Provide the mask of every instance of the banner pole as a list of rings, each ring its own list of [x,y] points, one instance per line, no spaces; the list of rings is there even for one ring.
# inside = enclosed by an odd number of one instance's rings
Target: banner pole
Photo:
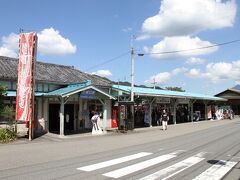
[[[30,119],[29,122],[29,141],[32,141],[32,119]]]

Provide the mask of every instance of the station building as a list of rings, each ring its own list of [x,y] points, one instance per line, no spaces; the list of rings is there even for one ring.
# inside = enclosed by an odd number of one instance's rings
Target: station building
[[[225,90],[215,95],[217,97],[223,98],[228,100],[227,101],[225,104],[230,105],[235,115],[240,115],[240,85],[237,85],[233,87]]]
[[[174,124],[184,122],[192,122],[194,112],[199,112],[201,119],[210,119],[209,112],[209,107],[215,106],[227,100],[219,97],[193,93],[172,91],[148,88],[134,87],[134,102],[129,101],[132,87],[113,84],[110,80],[98,76],[85,73],[71,66],[67,66],[41,62],[36,62],[35,83],[35,113],[34,126],[35,132],[50,132],[62,135],[74,133],[88,132],[92,129],[92,124],[90,120],[92,110],[96,110],[100,113],[101,119],[101,127],[105,132],[109,129],[124,127],[127,120],[132,128],[157,125],[157,111],[163,108],[167,109],[170,115],[170,123]],[[15,107],[18,59],[0,56],[0,84],[7,87],[7,94],[4,102]],[[134,106],[134,115],[130,110],[130,106]]]
[[[111,107],[112,99],[116,99],[109,93],[112,85],[110,81],[98,76],[88,74],[74,68],[75,67],[40,62],[36,62],[35,83],[35,115],[34,124],[35,132],[47,132],[58,133],[63,135],[74,132],[79,132],[91,129],[91,122],[89,118],[89,112],[94,109],[99,111],[101,114],[102,123],[101,125],[104,130],[110,127],[111,117]],[[0,56],[0,83],[8,88],[5,104],[11,105],[15,108],[18,60],[13,58],[5,57]],[[65,116],[63,122],[60,122],[61,115]]]

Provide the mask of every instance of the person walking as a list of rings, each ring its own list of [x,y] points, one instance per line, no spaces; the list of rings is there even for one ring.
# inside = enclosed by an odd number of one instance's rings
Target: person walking
[[[163,112],[161,116],[162,126],[163,130],[167,130],[168,123],[169,117],[165,109],[163,109]]]

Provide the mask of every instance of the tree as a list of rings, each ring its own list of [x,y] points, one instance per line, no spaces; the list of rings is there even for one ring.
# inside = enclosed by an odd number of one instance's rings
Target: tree
[[[11,106],[4,106],[4,96],[6,96],[7,92],[7,88],[3,86],[0,83],[0,115],[6,122],[7,120],[6,127],[7,128],[4,128],[0,127],[0,143],[6,143],[14,140],[17,138],[16,131],[15,133],[13,125],[14,121],[14,108]]]
[[[2,111],[4,106],[4,102],[2,101],[4,101],[4,97],[6,94],[6,90],[7,90],[5,86],[2,86],[0,83],[0,114],[1,112]]]
[[[174,91],[184,92],[186,91],[181,88],[183,87],[166,87],[167,90]]]
[[[13,124],[14,126],[15,115],[14,108],[12,106],[8,106],[8,105],[4,107],[1,113],[1,116],[5,119],[3,120],[7,121],[7,124],[10,128],[12,130],[14,129]]]

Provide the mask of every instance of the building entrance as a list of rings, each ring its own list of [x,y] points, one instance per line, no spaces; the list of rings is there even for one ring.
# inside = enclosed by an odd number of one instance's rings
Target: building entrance
[[[59,134],[60,130],[60,117],[59,113],[60,109],[60,105],[58,104],[49,104],[49,132],[54,133],[55,133]],[[74,104],[65,104],[64,109],[64,130],[67,134],[68,133],[74,130]]]

